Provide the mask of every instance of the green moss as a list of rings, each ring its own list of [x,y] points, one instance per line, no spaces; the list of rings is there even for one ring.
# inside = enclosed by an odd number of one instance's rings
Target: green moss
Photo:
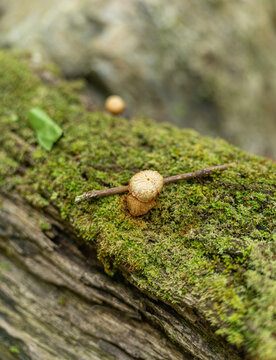
[[[46,220],[39,219],[39,224],[42,231],[44,231],[51,230],[52,226],[49,222],[45,221]]]
[[[17,57],[1,53],[0,58],[1,69],[0,86],[2,97],[0,106],[0,140],[3,151],[9,154],[8,164],[0,165],[2,169],[9,168],[8,173],[16,172],[16,164],[28,165],[27,171],[20,179],[16,176],[13,186],[37,206],[36,197],[45,200],[44,207],[50,203],[59,209],[61,216],[72,224],[77,233],[86,241],[96,243],[99,257],[109,273],[113,273],[114,268],[122,266],[132,272],[140,288],[172,303],[181,301],[187,292],[197,299],[198,307],[205,315],[231,343],[245,347],[251,354],[262,359],[271,360],[275,358],[276,348],[275,334],[276,322],[276,283],[275,184],[275,163],[266,159],[250,155],[220,139],[205,138],[191,130],[180,130],[168,124],[157,124],[147,119],[135,119],[130,121],[98,112],[92,113],[85,111],[73,87],[69,84],[59,82],[54,86],[45,85],[28,67],[25,60],[18,61]],[[207,178],[166,185],[155,208],[143,217],[134,218],[125,209],[124,196],[115,196],[78,204],[74,203],[74,197],[85,191],[127,184],[130,177],[139,170],[154,169],[167,176],[229,162],[236,162],[236,166]],[[33,106],[40,107],[62,127],[64,135],[49,154],[37,146],[35,136],[28,126],[27,117],[28,110]],[[25,140],[18,147],[18,138]]]
[[[9,264],[7,263],[0,262],[0,276],[1,278],[2,274],[4,271],[9,269]]]
[[[7,153],[3,151],[0,151],[0,165],[1,163],[0,170],[0,185],[4,183],[8,177],[8,176],[13,174],[17,167],[17,162],[15,161],[7,155]]]
[[[65,307],[67,305],[67,301],[65,296],[63,295],[61,295],[58,299],[58,304],[63,307]]]

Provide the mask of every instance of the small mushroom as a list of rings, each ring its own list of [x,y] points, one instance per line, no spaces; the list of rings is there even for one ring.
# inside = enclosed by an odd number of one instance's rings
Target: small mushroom
[[[126,106],[124,101],[120,96],[116,95],[111,95],[106,99],[105,104],[106,109],[111,113],[115,115],[119,114],[123,112]]]
[[[129,211],[134,216],[143,215],[156,205],[155,200],[157,196],[162,190],[163,184],[166,184],[186,179],[190,179],[208,175],[218,171],[223,171],[233,166],[235,164],[226,164],[205,168],[191,172],[171,176],[164,178],[156,171],[148,170],[137,173],[130,180],[129,185],[126,185],[108,189],[90,191],[86,192],[81,195],[76,196],[75,201],[76,203],[90,199],[95,199],[106,196],[124,193],[129,191],[129,194],[126,200]]]
[[[129,190],[131,194],[139,200],[143,202],[147,202],[155,199],[157,195],[161,193],[164,181],[163,176],[156,171],[150,170],[146,170],[140,172],[136,174],[130,179],[129,184]]]
[[[145,170],[140,172],[136,174],[130,179],[129,186],[129,194],[127,198],[127,205],[130,212],[133,216],[137,216],[142,215],[149,211],[153,207],[156,205],[155,198],[156,200],[157,195],[161,193],[164,182],[163,176],[156,171],[149,170]]]

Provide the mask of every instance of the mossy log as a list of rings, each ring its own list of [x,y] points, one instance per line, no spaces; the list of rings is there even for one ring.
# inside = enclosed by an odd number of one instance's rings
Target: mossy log
[[[168,124],[158,124],[146,119],[129,120],[86,110],[79,82],[68,83],[57,76],[57,71],[50,66],[36,67],[29,59],[6,53],[0,53],[1,74],[0,79],[0,197],[0,359],[161,359],[230,360],[249,359],[276,360],[276,305],[275,166],[273,161],[247,154],[219,139],[204,138],[190,130],[180,130]],[[166,177],[211,166],[234,162],[236,166],[208,177],[166,185],[158,198],[157,206],[144,216],[133,218],[126,209],[124,196],[118,195],[78,204],[74,200],[76,196],[86,191],[124,185],[136,171],[153,168]],[[37,144],[35,135],[28,123],[28,112],[33,106],[41,108],[62,127],[64,135],[49,153]]]

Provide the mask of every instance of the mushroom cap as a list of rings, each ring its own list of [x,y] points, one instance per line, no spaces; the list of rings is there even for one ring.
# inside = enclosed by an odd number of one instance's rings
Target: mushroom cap
[[[120,96],[116,95],[112,95],[108,97],[105,102],[105,106],[108,111],[113,114],[119,114],[124,111],[124,110],[126,106],[124,101]]]
[[[129,190],[132,195],[137,199],[142,202],[148,202],[155,199],[158,194],[161,193],[164,181],[163,176],[156,171],[150,170],[146,170],[140,172],[136,174],[130,179],[129,186]]]
[[[140,216],[145,214],[156,205],[156,204],[155,200],[154,200],[147,202],[142,202],[138,200],[133,196],[130,194],[128,194],[126,199],[127,205],[127,207],[129,211],[132,216]]]

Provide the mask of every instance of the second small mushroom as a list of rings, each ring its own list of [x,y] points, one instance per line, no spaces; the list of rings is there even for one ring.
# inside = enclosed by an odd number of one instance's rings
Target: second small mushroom
[[[127,196],[127,206],[130,213],[134,216],[139,216],[145,214],[152,208],[156,205],[156,197],[161,193],[164,182],[163,176],[156,171],[150,170],[146,170],[140,172],[136,174],[130,179],[129,186],[129,193]]]
[[[106,99],[105,104],[106,109],[111,113],[115,115],[119,115],[120,114],[125,110],[126,106],[125,102],[124,101],[120,96],[116,95],[111,95]]]

